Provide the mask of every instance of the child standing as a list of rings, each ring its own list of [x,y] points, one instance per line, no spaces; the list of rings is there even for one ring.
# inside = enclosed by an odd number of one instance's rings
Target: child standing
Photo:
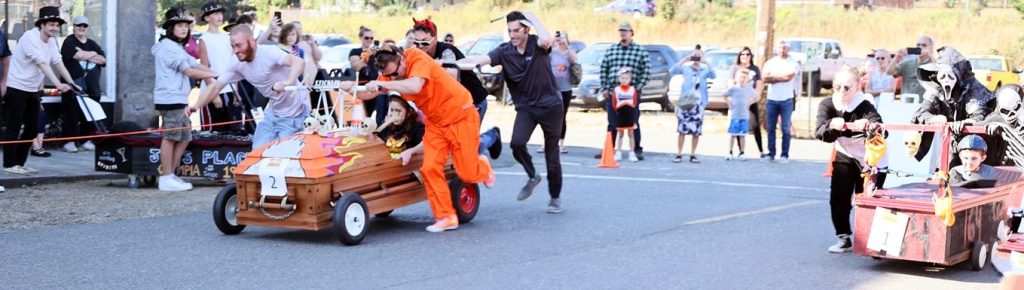
[[[726,160],[730,160],[737,159],[742,161],[745,160],[744,152],[746,135],[749,133],[749,106],[754,100],[755,96],[755,92],[750,82],[750,70],[742,68],[735,73],[733,86],[725,93],[729,106],[729,112],[730,124],[728,130],[730,137],[729,154]],[[733,149],[734,144],[738,146],[738,154],[734,156]]]
[[[628,152],[628,157],[631,162],[637,162],[638,158],[632,148],[626,150],[622,148],[623,139],[628,138],[632,138],[635,127],[635,123],[636,115],[639,113],[637,108],[638,98],[636,89],[630,85],[632,80],[630,67],[622,67],[618,72],[619,83],[621,84],[614,89],[614,94],[611,99],[613,108],[615,108],[617,133],[618,139],[615,148],[614,160],[618,161],[622,158],[620,150]],[[630,140],[627,144],[634,144],[634,140]]]

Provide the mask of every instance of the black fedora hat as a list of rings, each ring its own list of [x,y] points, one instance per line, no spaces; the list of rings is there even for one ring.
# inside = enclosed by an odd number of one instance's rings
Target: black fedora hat
[[[48,6],[40,8],[39,12],[39,16],[35,23],[35,26],[39,26],[41,23],[54,21],[59,22],[60,25],[65,25],[66,21],[60,17],[60,12],[58,7]]]
[[[251,16],[247,14],[242,14],[232,21],[231,22],[231,23],[227,25],[222,29],[226,32],[230,32],[236,25],[241,24],[252,24],[254,20],[253,20],[252,16]]]
[[[205,21],[205,17],[209,15],[217,12],[221,12],[221,13],[225,12],[224,6],[217,1],[211,1],[202,6],[202,14],[199,19]]]
[[[174,25],[180,23],[192,23],[193,21],[188,18],[188,13],[184,8],[179,6],[175,6],[167,10],[165,13],[164,21],[161,25],[161,28],[168,29]]]

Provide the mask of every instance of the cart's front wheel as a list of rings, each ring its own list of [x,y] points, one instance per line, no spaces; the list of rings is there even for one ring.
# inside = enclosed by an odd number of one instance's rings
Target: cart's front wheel
[[[213,208],[213,216],[215,224],[220,231],[227,235],[232,235],[240,233],[247,226],[238,224],[237,219],[237,215],[239,208],[237,198],[237,191],[236,184],[232,183],[227,185],[220,191],[215,200]]]
[[[480,202],[479,186],[476,184],[465,183],[458,179],[448,181],[452,197],[452,202],[456,211],[460,224],[466,224],[473,220],[478,210]]]
[[[970,258],[970,263],[971,269],[975,271],[979,271],[986,267],[989,261],[990,248],[988,244],[982,241],[975,241],[972,250]]]
[[[352,193],[346,193],[340,197],[334,209],[332,224],[333,230],[341,243],[348,245],[354,245],[358,244],[365,238],[368,227],[369,214],[366,203],[358,194]]]

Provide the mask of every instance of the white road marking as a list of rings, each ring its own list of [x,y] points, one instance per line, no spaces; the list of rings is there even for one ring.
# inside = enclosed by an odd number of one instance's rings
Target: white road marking
[[[794,186],[774,185],[749,183],[729,182],[704,180],[665,178],[626,177],[614,176],[586,175],[578,174],[563,174],[563,178],[574,178],[585,179],[608,180],[631,181],[657,182],[695,184],[706,184],[738,187],[759,188],[765,188],[791,190],[797,190],[821,192],[827,191],[826,189]],[[525,172],[497,172],[496,170],[495,175],[522,176],[526,176]]]
[[[749,211],[730,214],[694,220],[683,223],[684,226],[696,225],[701,224],[711,223],[733,219],[749,216],[781,211],[787,209],[822,203],[825,202],[820,200],[811,200],[791,204],[772,207],[756,210]]]

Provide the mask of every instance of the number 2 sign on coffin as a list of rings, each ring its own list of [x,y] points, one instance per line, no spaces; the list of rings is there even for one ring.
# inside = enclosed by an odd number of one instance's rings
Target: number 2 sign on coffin
[[[261,195],[279,197],[287,195],[287,188],[285,178],[285,171],[291,161],[290,159],[278,158],[267,158],[260,168],[258,173],[261,185]]]

